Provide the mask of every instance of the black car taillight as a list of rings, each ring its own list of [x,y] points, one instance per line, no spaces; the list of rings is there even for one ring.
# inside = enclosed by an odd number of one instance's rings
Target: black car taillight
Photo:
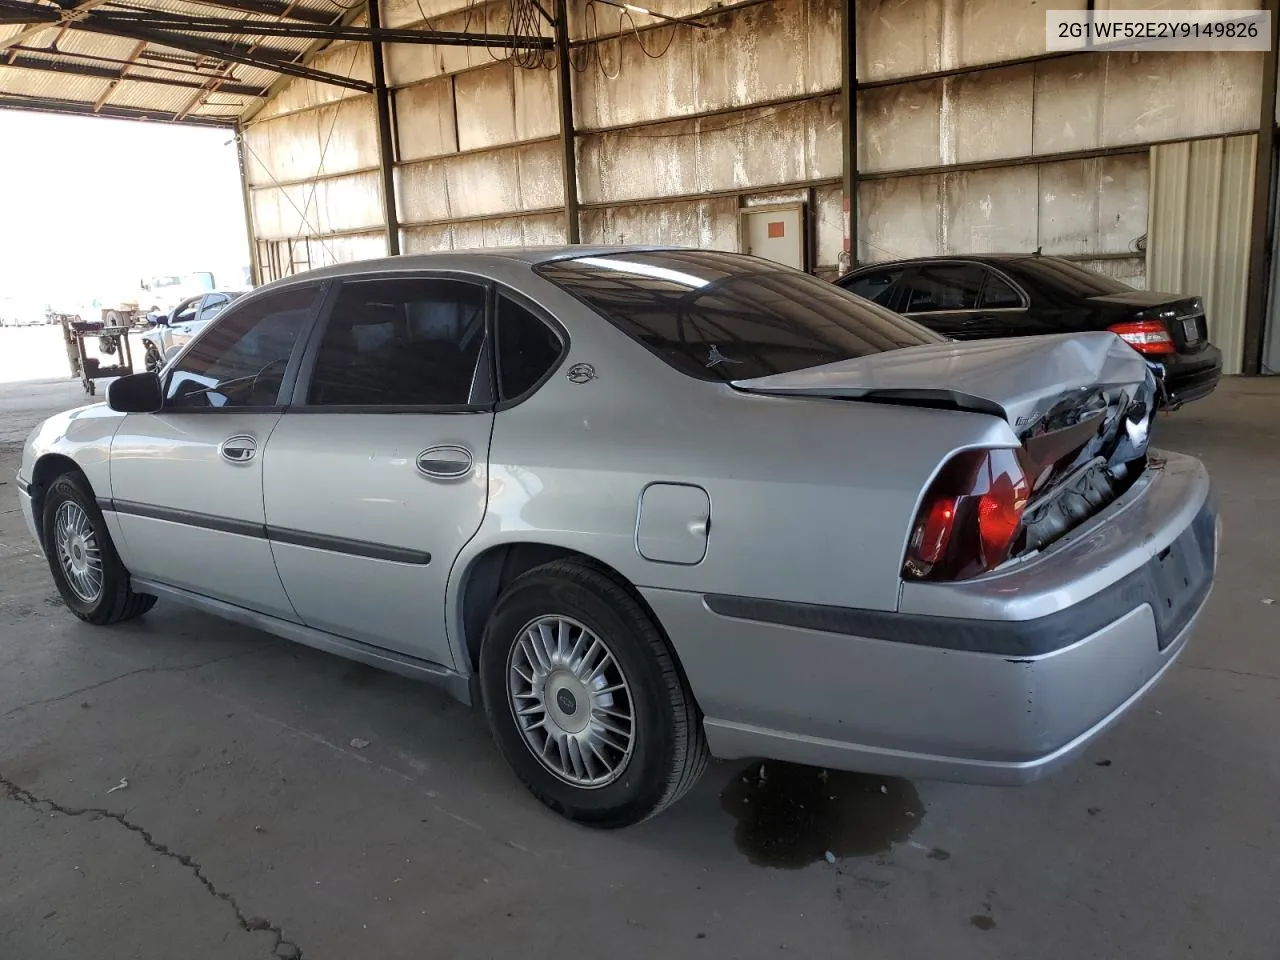
[[[956,580],[989,571],[1007,560],[1022,531],[1022,518],[1031,489],[1016,451],[1008,449],[970,451],[955,457],[945,465],[929,488],[915,520],[903,568],[903,576],[911,579]]]

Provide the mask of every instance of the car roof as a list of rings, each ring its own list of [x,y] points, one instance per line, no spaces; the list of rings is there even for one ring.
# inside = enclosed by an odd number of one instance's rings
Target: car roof
[[[282,280],[341,278],[383,272],[395,272],[425,269],[464,269],[481,267],[504,261],[522,262],[532,266],[563,259],[631,253],[698,249],[668,245],[550,245],[541,246],[479,248],[411,254],[355,261],[310,270]]]

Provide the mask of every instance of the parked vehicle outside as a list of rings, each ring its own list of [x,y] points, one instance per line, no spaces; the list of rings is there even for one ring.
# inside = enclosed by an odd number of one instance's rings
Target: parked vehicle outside
[[[1137,290],[1057,256],[1011,254],[924,258],[869,265],[851,271],[835,282],[847,289],[913,319],[952,339],[965,340],[1111,330],[1163,370],[1169,408],[1209,395],[1221,379],[1222,352],[1209,341],[1206,317],[1200,297]]]
[[[156,318],[154,325],[140,336],[144,346],[146,370],[157,371],[235,300],[243,295],[243,291],[225,290],[205,293],[182,301],[169,313]]]
[[[520,779],[548,806],[583,823],[622,827],[655,814],[687,792],[711,758],[759,757],[890,775],[1002,784],[1030,782],[1068,763],[1154,684],[1185,646],[1214,579],[1218,527],[1209,477],[1196,458],[1147,449],[1158,387],[1146,362],[1111,332],[960,344],[804,272],[740,254],[650,248],[573,247],[400,257],[331,267],[273,283],[237,300],[162,371],[118,378],[102,403],[50,418],[27,439],[19,475],[20,506],[70,612],[93,625],[137,618],[163,597],[366,663],[438,683],[461,701],[482,703],[498,745]]]

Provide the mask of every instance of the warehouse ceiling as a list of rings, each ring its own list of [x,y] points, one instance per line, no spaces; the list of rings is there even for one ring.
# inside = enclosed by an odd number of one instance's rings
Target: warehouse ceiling
[[[313,55],[331,42],[347,40],[529,48],[549,45],[551,41],[539,36],[514,37],[418,29],[384,30],[363,25],[366,3],[335,0],[43,0],[0,0],[0,108],[8,108],[230,127],[273,94],[276,85],[295,77],[368,91],[373,84],[309,67]]]

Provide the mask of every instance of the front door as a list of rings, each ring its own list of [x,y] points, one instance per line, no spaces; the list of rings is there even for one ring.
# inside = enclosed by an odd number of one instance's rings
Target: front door
[[[280,393],[300,359],[301,339],[320,297],[320,285],[307,285],[249,300],[211,326],[167,375],[165,405],[157,414],[129,414],[113,439],[111,451],[111,501],[106,506],[115,511],[122,534],[121,551],[125,564],[137,578],[168,584],[274,616],[296,619],[277,575],[266,536],[262,491],[262,452],[280,417]]]
[[[445,629],[445,587],[453,561],[481,524],[488,499],[487,458],[493,418],[486,331],[486,288],[479,283],[450,278],[377,278],[343,282],[322,335],[311,339],[292,405],[270,436],[263,467],[267,528],[278,571],[294,608],[307,626],[452,667]]]

